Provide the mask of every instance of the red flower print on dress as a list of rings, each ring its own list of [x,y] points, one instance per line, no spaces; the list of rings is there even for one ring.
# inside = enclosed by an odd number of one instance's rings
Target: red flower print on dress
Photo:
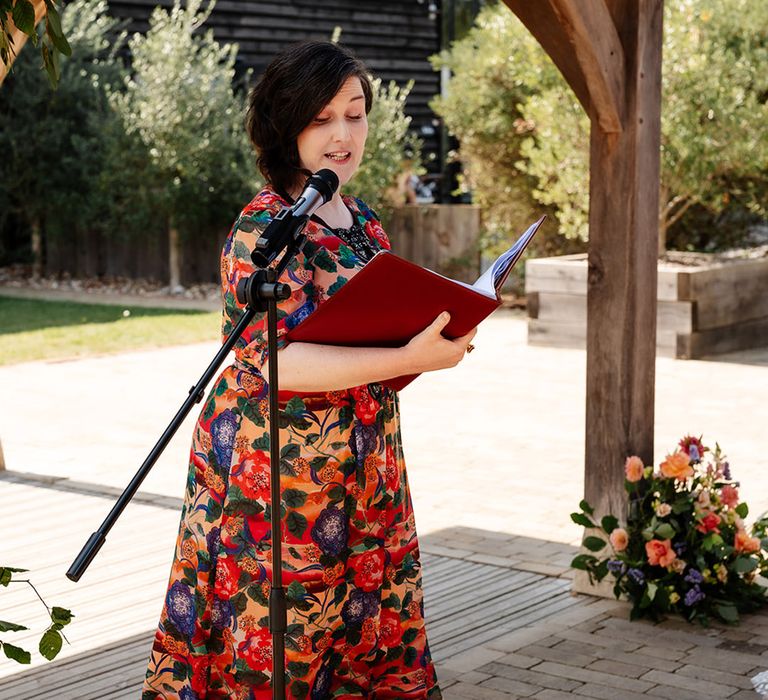
[[[240,656],[252,670],[259,671],[271,670],[272,662],[272,640],[270,632],[267,628],[262,628],[249,634],[238,646],[238,651]]]
[[[386,557],[383,549],[378,549],[363,553],[353,564],[352,567],[355,571],[355,585],[365,591],[372,591],[377,589],[383,584],[384,566]]]
[[[224,556],[219,558],[216,564],[215,585],[215,592],[222,600],[228,600],[238,592],[238,581],[241,571],[235,562],[228,557]]]
[[[364,425],[371,425],[375,423],[377,414],[381,406],[370,394],[366,386],[362,386],[351,389],[355,402],[355,414]]]
[[[252,500],[268,501],[270,497],[270,463],[268,455],[262,451],[254,451],[244,456],[240,463],[232,472],[230,479],[230,483],[239,487],[245,497]]]
[[[401,643],[402,633],[399,613],[393,611],[387,608],[382,610],[379,621],[380,639],[382,647],[396,647]]]

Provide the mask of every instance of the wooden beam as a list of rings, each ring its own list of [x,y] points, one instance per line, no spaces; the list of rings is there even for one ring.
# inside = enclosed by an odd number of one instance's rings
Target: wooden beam
[[[601,515],[610,511],[620,516],[625,510],[623,462],[627,455],[638,454],[647,465],[653,462],[658,217],[660,153],[661,63],[663,0],[610,0],[610,8],[625,52],[624,128],[620,134],[608,134],[593,125],[591,133],[590,195],[587,320],[587,383],[585,496]]]
[[[624,100],[625,60],[624,51],[611,15],[604,0],[549,0],[574,50],[589,92],[592,110],[590,117],[605,133],[618,133],[622,128]]]
[[[8,67],[0,60],[0,86],[3,83],[16,57],[26,43],[28,39],[27,35],[18,29],[11,20],[12,29],[11,34],[15,55],[11,55]],[[46,11],[44,0],[31,0],[35,10],[35,27],[45,15]]]
[[[504,0],[505,4],[510,8],[537,39],[558,68],[590,117],[605,133],[618,133],[622,127],[624,97],[623,92],[625,65],[624,52],[612,17],[604,0]]]

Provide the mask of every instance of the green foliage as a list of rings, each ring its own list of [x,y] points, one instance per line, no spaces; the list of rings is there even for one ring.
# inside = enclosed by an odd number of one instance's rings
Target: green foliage
[[[244,128],[245,99],[234,92],[233,85],[236,45],[221,45],[214,39],[212,29],[202,33],[198,31],[209,15],[214,3],[201,10],[202,0],[190,0],[183,9],[180,0],[176,0],[170,12],[158,6],[152,13],[147,35],[134,34],[129,43],[132,56],[132,75],[125,80],[124,89],[108,88],[108,99],[118,115],[124,131],[116,140],[112,160],[128,160],[130,182],[138,188],[121,192],[121,211],[149,212],[165,223],[172,223],[188,233],[206,224],[227,222],[259,186],[255,166]]]
[[[49,608],[36,589],[29,580],[14,578],[14,574],[26,572],[26,569],[11,567],[0,567],[0,585],[6,587],[12,583],[25,583],[29,585],[48,612],[51,624],[42,634],[39,644],[39,650],[42,656],[48,660],[55,658],[61,650],[64,638],[61,630],[70,623],[74,616],[70,610],[56,606]],[[31,664],[31,654],[22,648],[1,639],[0,644],[6,657],[21,664]],[[13,632],[27,630],[27,627],[19,624],[0,620],[0,632]]]
[[[35,26],[35,9],[30,0],[0,0],[0,60],[7,68],[18,53],[13,43],[12,31],[14,26],[29,37],[35,47],[39,45],[44,67],[52,87],[56,89],[60,76],[59,54],[70,57],[72,50],[64,34],[64,30],[55,0],[45,0],[46,12],[44,22],[45,26],[41,39]]]
[[[107,1],[76,0],[67,5],[62,22],[73,48],[72,56],[61,65],[61,81],[57,90],[51,91],[37,65],[38,59],[32,52],[22,52],[0,93],[0,161],[3,165],[0,181],[0,229],[11,213],[28,227],[44,229],[47,235],[68,234],[90,228],[103,217],[100,182],[104,172],[107,143],[105,137],[115,121],[105,96],[104,86],[122,82],[124,72],[115,56],[125,42],[117,21],[107,16]]]
[[[589,121],[565,82],[538,43],[501,2],[483,9],[472,32],[432,62],[437,67],[448,66],[454,74],[448,97],[436,100],[434,107],[461,141],[461,153],[474,194],[488,216],[491,235],[518,229],[531,217],[529,191],[535,201],[554,208],[563,235],[583,239],[587,238],[589,163]],[[662,123],[662,178],[660,226],[663,233],[694,205],[716,214],[731,204],[765,217],[768,198],[768,139],[764,138],[768,112],[768,4],[739,0],[683,0],[665,5]]]
[[[369,129],[364,158],[350,186],[350,192],[361,198],[383,218],[385,223],[391,213],[392,203],[387,193],[395,184],[397,177],[401,171],[406,152],[417,170],[420,166],[422,142],[408,129],[412,118],[405,114],[405,104],[413,85],[413,80],[404,87],[399,87],[393,80],[385,87],[380,78],[372,79],[374,91],[373,105],[368,118]]]

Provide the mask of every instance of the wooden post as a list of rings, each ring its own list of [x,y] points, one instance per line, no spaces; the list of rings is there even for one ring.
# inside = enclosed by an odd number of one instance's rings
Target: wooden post
[[[661,64],[663,0],[612,0],[607,3],[625,53],[625,81],[622,132],[606,133],[592,120],[591,141],[587,324],[587,375],[585,498],[594,506],[597,514],[614,513],[621,518],[626,510],[623,465],[626,456],[636,453],[647,464],[653,464],[653,446],[660,139]]]
[[[6,468],[3,451],[2,448],[2,444],[0,441],[0,471],[4,471]]]

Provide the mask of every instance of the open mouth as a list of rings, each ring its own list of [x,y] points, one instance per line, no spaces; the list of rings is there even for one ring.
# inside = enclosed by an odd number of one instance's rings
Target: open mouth
[[[326,153],[324,156],[337,163],[344,163],[348,162],[351,158],[351,152],[347,151],[342,151],[338,152]]]

